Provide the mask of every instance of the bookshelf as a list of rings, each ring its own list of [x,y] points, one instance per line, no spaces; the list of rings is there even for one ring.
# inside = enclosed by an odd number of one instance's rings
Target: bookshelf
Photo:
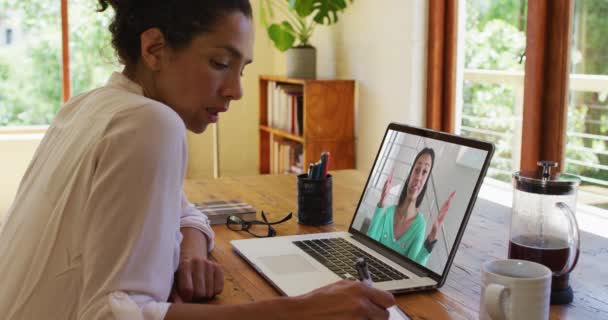
[[[259,105],[259,132],[260,136],[259,155],[259,172],[263,174],[268,173],[298,173],[308,171],[308,164],[318,161],[322,151],[329,151],[331,155],[329,170],[352,169],[355,165],[354,134],[354,118],[355,80],[320,80],[296,79],[279,76],[262,75],[259,79],[260,100]]]

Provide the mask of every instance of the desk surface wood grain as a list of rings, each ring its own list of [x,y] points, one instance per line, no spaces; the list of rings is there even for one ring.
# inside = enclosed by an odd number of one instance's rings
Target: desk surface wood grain
[[[480,289],[480,267],[484,261],[507,257],[508,227],[506,220],[511,209],[480,198],[477,202],[445,285],[440,289],[426,292],[397,295],[397,303],[414,319],[478,319]],[[296,177],[287,175],[263,175],[186,181],[184,188],[191,202],[216,200],[239,199],[250,203],[259,210],[264,210],[271,220],[282,218],[288,212],[294,212],[294,219],[275,227],[279,235],[286,235],[338,231],[347,231],[367,177],[367,173],[353,170],[333,171],[333,200],[334,224],[317,228],[298,224],[296,217]],[[567,306],[551,306],[551,319],[608,319],[608,250],[608,239],[582,231],[581,236],[582,251],[578,265],[571,276],[575,297],[574,302]],[[249,233],[228,230],[224,225],[218,225],[213,227],[216,233],[216,246],[211,257],[222,264],[226,274],[224,292],[210,303],[217,304],[236,304],[272,298],[281,295],[230,248],[229,240],[249,238]]]

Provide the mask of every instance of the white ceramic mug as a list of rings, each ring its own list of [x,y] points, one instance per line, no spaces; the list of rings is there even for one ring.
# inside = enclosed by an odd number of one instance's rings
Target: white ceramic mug
[[[550,296],[552,273],[546,266],[538,263],[522,260],[508,259],[490,261],[483,264],[482,269],[481,297],[479,317],[483,320],[515,319],[519,320],[532,319],[549,319]]]

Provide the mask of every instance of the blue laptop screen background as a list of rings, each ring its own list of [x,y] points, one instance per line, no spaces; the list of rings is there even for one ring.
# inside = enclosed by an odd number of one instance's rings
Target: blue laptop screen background
[[[353,228],[388,247],[439,274],[443,272],[457,235],[487,155],[487,151],[468,147],[397,131],[389,130],[372,171],[370,179],[353,222]],[[409,201],[417,212],[408,216],[413,218],[405,219],[405,224],[395,228],[395,221],[402,221],[405,201],[398,205],[399,199],[415,198],[411,195],[422,194],[422,190],[424,195],[415,197],[416,201]],[[453,192],[448,209],[440,226],[435,229],[435,241],[431,241],[429,236],[443,205]],[[392,178],[381,208],[378,207],[384,185],[392,174]],[[429,168],[425,188],[422,182],[425,168]],[[408,189],[404,189],[405,184],[412,173]],[[423,151],[422,155],[416,166],[415,159]],[[430,161],[430,153],[434,153],[434,161]],[[410,192],[410,196],[402,194],[403,191]]]

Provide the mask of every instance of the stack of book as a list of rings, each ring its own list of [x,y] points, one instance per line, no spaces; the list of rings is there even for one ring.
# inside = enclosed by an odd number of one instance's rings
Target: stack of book
[[[237,216],[247,221],[256,220],[256,211],[254,207],[247,203],[237,200],[230,200],[228,201],[215,201],[194,203],[195,207],[209,218],[210,224],[214,225],[217,224],[225,224],[229,216]]]

